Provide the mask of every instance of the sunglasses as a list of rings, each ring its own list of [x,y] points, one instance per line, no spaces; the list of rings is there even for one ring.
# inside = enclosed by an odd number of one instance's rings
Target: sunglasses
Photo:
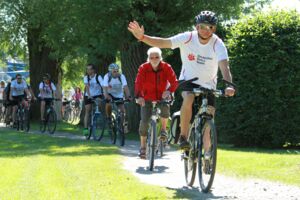
[[[22,78],[17,78],[17,80],[22,80]]]
[[[157,56],[155,57],[151,57],[148,59],[152,60],[155,59],[159,59],[161,57]]]
[[[120,72],[118,70],[114,70],[111,72],[115,73]]]
[[[214,26],[206,24],[199,24],[199,26],[201,30],[205,30],[209,31],[213,30]]]

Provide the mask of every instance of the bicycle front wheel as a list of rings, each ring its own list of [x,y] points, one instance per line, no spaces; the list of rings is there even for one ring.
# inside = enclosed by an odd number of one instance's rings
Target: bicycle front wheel
[[[25,132],[29,132],[30,126],[30,113],[28,108],[26,108],[24,109],[23,124],[24,126],[23,127]]]
[[[149,162],[149,170],[153,172],[154,164],[156,141],[156,123],[155,121],[151,121],[151,126],[148,134],[147,145],[148,150],[147,150]]]
[[[198,170],[199,182],[201,189],[204,193],[207,193],[210,189],[213,183],[214,178],[216,170],[217,152],[217,135],[216,131],[215,126],[212,120],[208,120],[204,123],[201,133],[202,131],[202,137],[199,137],[198,142],[199,146],[198,163]],[[210,145],[211,143],[210,148],[211,156],[207,158],[204,157],[204,153],[203,136],[205,132],[209,133]]]
[[[104,134],[105,127],[106,121],[105,117],[101,114],[94,114],[93,121],[92,131],[93,139],[96,141],[100,141],[102,138]]]
[[[107,128],[109,128],[109,132],[111,143],[111,144],[115,144],[116,143],[117,135],[116,121],[114,113],[111,118],[111,123],[109,123],[109,127]]]
[[[124,146],[125,144],[125,138],[124,129],[123,122],[119,116],[118,123],[118,132],[119,144],[120,146]]]
[[[184,170],[186,182],[188,186],[193,186],[196,174],[197,166],[197,143],[195,129],[196,128],[191,128],[188,141],[189,141],[191,148],[183,153],[184,165]]]
[[[47,122],[48,130],[49,134],[54,134],[54,133],[56,129],[57,121],[57,117],[55,112],[52,108],[47,115],[46,124]]]

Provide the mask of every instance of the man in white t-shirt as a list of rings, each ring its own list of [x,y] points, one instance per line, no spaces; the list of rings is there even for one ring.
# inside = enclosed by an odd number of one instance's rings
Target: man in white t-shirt
[[[12,81],[10,87],[10,91],[9,98],[11,102],[12,107],[13,105],[12,119],[15,125],[16,113],[18,104],[21,102],[26,106],[28,106],[28,105],[25,100],[25,94],[30,100],[31,96],[30,92],[28,89],[26,81],[22,79],[22,78],[21,74],[17,74],[16,77],[16,79]]]
[[[144,27],[139,25],[137,21],[130,22],[128,29],[137,39],[151,46],[154,46],[162,48],[180,48],[182,64],[182,68],[179,80],[188,80],[196,77],[199,79],[191,84],[191,87],[200,86],[215,90],[217,82],[217,72],[219,67],[225,80],[232,83],[232,78],[229,67],[227,51],[225,46],[221,39],[219,39],[217,35],[214,34],[216,30],[217,18],[213,12],[209,11],[203,11],[195,17],[196,26],[196,30],[194,31],[182,33],[169,38],[152,37],[144,34]],[[188,135],[189,125],[192,115],[192,107],[194,99],[194,95],[190,91],[185,91],[182,93],[183,99],[183,104],[182,102],[180,121],[181,119],[181,135],[179,140],[181,149],[189,149],[189,142],[187,141]],[[207,153],[209,153],[210,144],[209,129],[204,135],[204,148]],[[229,85],[225,90],[225,95],[230,96],[234,96],[235,90]],[[212,111],[213,116],[214,114],[214,97],[209,97],[208,103],[213,109],[208,109]]]
[[[86,135],[88,135],[88,123],[92,107],[93,99],[100,98],[104,97],[103,96],[102,91],[102,84],[103,80],[101,76],[97,74],[96,73],[96,69],[94,65],[92,64],[88,64],[86,70],[87,68],[87,74],[84,78],[85,91],[84,96],[85,111],[84,124],[83,134]]]
[[[43,75],[43,81],[40,82],[39,87],[39,94],[38,96],[41,102],[40,112],[41,116],[41,121],[44,121],[45,106],[46,104],[48,105],[52,102],[56,95],[56,88],[54,84],[51,80],[51,78],[50,74],[47,73]]]
[[[106,112],[108,119],[109,123],[111,119],[112,108],[110,103],[109,102],[111,100],[115,100],[115,101],[124,99],[124,91],[126,100],[131,98],[129,90],[125,76],[119,72],[120,68],[116,63],[111,63],[108,68],[109,72],[104,76],[103,83],[103,87],[105,99],[108,101],[106,104]],[[117,103],[118,107],[122,113],[123,119],[125,119],[125,108],[124,103]],[[124,128],[125,132],[127,132],[127,128],[125,123],[124,122],[125,127]]]

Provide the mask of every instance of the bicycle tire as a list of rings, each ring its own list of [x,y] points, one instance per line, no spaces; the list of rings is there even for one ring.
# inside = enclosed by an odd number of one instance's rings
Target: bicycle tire
[[[125,144],[125,139],[124,128],[123,123],[121,119],[121,117],[119,117],[118,122],[118,132],[119,144],[120,146],[124,146]]]
[[[155,152],[156,132],[156,123],[155,121],[151,121],[151,126],[148,137],[148,152],[149,166],[149,170],[152,171],[153,171],[154,165]]]
[[[189,151],[185,151],[184,154],[184,171],[185,175],[186,183],[188,186],[193,186],[195,180],[197,168],[197,161],[196,163],[197,157],[197,151],[194,151],[197,149],[195,128],[192,128],[190,131],[189,137],[188,141],[189,140],[191,147]]]
[[[40,132],[43,133],[45,132],[46,128],[46,121],[41,121],[40,124]]]
[[[103,137],[105,129],[106,119],[103,114],[99,113],[95,114],[94,115],[93,120],[92,133],[93,139],[96,141],[100,141]]]
[[[171,122],[169,130],[168,139],[168,144],[170,144],[175,137],[176,126],[173,125],[176,125],[177,121],[178,121],[176,117],[175,117],[171,119]]]
[[[213,183],[214,178],[216,170],[217,154],[217,134],[215,126],[212,120],[206,120],[202,128],[202,134],[209,125],[211,132],[210,130],[211,146],[212,144],[211,151],[212,155],[210,160],[209,161],[209,169],[204,171],[203,167],[204,167],[203,163],[205,162],[204,159],[204,151],[202,143],[202,137],[199,137],[198,142],[199,146],[198,163],[198,170],[199,182],[202,192],[206,193],[210,190]],[[205,177],[207,172],[209,177]],[[205,180],[208,179],[208,181]]]
[[[23,120],[24,127],[23,127],[25,132],[29,132],[30,128],[30,110],[27,108],[25,108],[24,111],[24,122]]]
[[[56,113],[53,108],[50,108],[50,110],[48,114],[47,112],[47,117],[46,121],[49,134],[54,134],[54,133],[56,129],[57,122],[57,118]]]
[[[156,154],[160,156],[161,157],[163,157],[164,153],[163,152],[164,146],[164,142],[161,140],[159,140],[158,143],[158,148],[156,150]]]
[[[111,143],[111,144],[115,144],[117,139],[117,135],[116,131],[117,131],[116,127],[116,123],[115,116],[116,115],[112,114],[111,121],[111,123],[108,128],[109,128],[109,132]]]
[[[20,108],[17,108],[16,119],[17,117],[16,122],[16,130],[18,131],[22,130],[23,125],[22,124],[22,113]]]

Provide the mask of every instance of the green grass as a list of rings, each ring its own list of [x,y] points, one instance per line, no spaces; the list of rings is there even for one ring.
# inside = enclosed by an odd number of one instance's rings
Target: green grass
[[[268,180],[273,181],[277,181],[288,184],[300,186],[300,152],[296,150],[268,150],[249,148],[234,148],[228,145],[219,145],[218,156],[217,171],[223,174],[230,176],[234,176],[240,178],[256,178]],[[69,124],[61,122],[58,126],[58,131],[63,132],[68,132],[74,134],[82,134],[81,129],[76,126]],[[138,135],[134,133],[127,134],[127,139],[138,140]],[[170,145],[175,148],[179,147],[176,145]]]
[[[122,169],[122,157],[120,156],[116,147],[92,142],[71,140],[62,138],[53,138],[46,135],[39,135],[19,133],[8,130],[1,130],[0,135],[0,195],[1,199],[98,199],[179,199],[189,195],[182,191],[178,190],[170,190],[160,187],[152,186],[142,183],[136,178],[128,172]]]
[[[276,181],[284,183],[293,185],[300,186],[300,151],[294,150],[272,150],[252,149],[248,148],[246,149],[234,148],[227,146],[222,145],[218,150],[218,156],[217,171],[226,175],[233,176],[240,178],[255,178],[264,179],[272,181]]]

